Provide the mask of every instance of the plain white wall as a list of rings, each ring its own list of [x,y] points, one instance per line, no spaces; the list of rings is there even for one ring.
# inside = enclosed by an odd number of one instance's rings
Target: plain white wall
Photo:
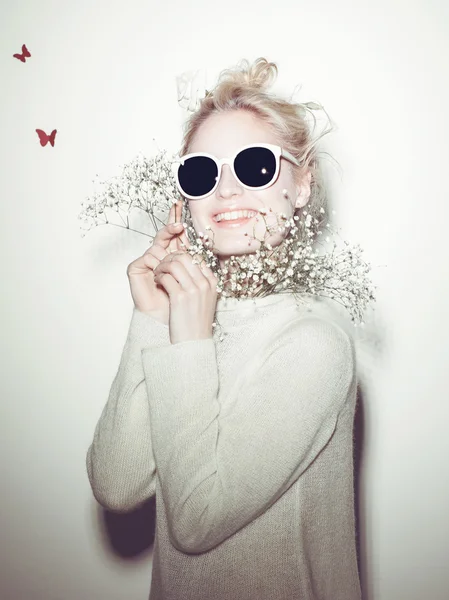
[[[111,226],[98,227],[81,239],[78,217],[82,200],[93,192],[92,179],[112,177],[140,151],[151,155],[153,137],[164,147],[175,151],[180,141],[181,113],[177,103],[175,77],[182,71],[210,66],[228,68],[242,58],[266,57],[280,66],[279,84],[289,93],[302,82],[302,100],[320,100],[339,127],[327,146],[342,167],[343,176],[334,178],[334,199],[345,238],[364,247],[366,259],[379,266],[373,271],[386,338],[382,362],[374,368],[364,399],[363,454],[360,477],[360,502],[363,582],[368,600],[444,600],[449,592],[448,383],[448,190],[448,7],[434,0],[358,2],[352,0],[209,2],[82,1],[75,2],[18,0],[1,8],[1,170],[0,187],[2,226],[2,387],[0,453],[2,492],[0,523],[2,542],[0,595],[3,600],[147,599],[151,576],[151,546],[145,543],[150,523],[148,514],[130,518],[104,513],[92,497],[85,469],[85,455],[117,368],[133,307],[125,267],[148,247],[147,237]],[[35,129],[58,130],[55,148],[39,146]],[[25,42],[33,56],[24,64],[11,57]]]

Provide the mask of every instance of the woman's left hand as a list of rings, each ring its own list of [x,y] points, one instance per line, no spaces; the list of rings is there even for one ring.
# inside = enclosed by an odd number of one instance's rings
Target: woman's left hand
[[[212,338],[213,334],[212,324],[214,320],[218,293],[216,288],[218,280],[211,269],[206,265],[203,259],[201,265],[197,263],[201,257],[195,257],[184,251],[176,251],[167,255],[154,270],[154,279],[156,283],[164,288],[169,296],[170,307],[169,318],[170,339],[172,344],[193,340]]]

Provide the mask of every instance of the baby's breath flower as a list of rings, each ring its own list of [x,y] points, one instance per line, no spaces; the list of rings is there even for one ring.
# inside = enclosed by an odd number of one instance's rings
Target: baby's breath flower
[[[295,215],[290,218],[283,212],[275,214],[279,232],[291,227],[279,245],[274,248],[265,238],[277,229],[270,230],[265,217],[268,211],[265,207],[258,210],[261,218],[265,223],[267,232],[263,240],[257,240],[261,246],[251,255],[231,256],[220,268],[217,256],[213,253],[214,235],[211,226],[207,225],[205,229],[212,232],[212,239],[202,231],[196,233],[187,204],[185,202],[183,224],[190,246],[182,245],[193,258],[196,265],[203,261],[210,267],[217,279],[217,297],[253,298],[289,291],[298,294],[312,294],[325,296],[343,305],[348,311],[354,324],[358,321],[361,325],[364,311],[368,303],[375,300],[374,289],[368,276],[371,265],[360,258],[363,251],[359,244],[352,246],[345,240],[343,249],[337,251],[337,243],[333,241],[332,250],[319,253],[314,249],[313,244],[324,245],[313,239],[323,234],[320,221],[305,209],[301,209],[301,216]],[[129,226],[129,215],[136,208],[147,213],[155,232],[167,222],[167,217],[161,219],[156,215],[169,211],[172,204],[179,200],[175,179],[171,168],[176,156],[168,157],[166,151],[161,151],[151,159],[139,156],[125,166],[121,176],[100,183],[104,186],[101,192],[96,190],[92,197],[81,202],[83,210],[79,215],[88,229],[103,224],[116,224],[108,220],[107,210],[115,210],[123,220],[120,226],[136,231]],[[325,242],[329,243],[333,233],[330,223],[325,223]],[[215,331],[220,325],[216,319],[213,325]],[[318,212],[325,215],[325,210],[321,207]],[[218,339],[222,341],[224,336],[219,334]]]

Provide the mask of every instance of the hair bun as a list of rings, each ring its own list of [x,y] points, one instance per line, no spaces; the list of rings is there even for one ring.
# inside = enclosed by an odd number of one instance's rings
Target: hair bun
[[[235,69],[227,69],[221,72],[217,85],[219,86],[224,83],[231,84],[235,86],[249,87],[255,89],[267,89],[273,84],[277,77],[278,71],[276,64],[268,61],[261,56],[250,65],[248,60],[242,59]]]

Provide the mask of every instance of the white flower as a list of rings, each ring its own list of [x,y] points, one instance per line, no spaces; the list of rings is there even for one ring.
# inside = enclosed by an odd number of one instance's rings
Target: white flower
[[[266,242],[267,235],[254,255],[231,256],[220,268],[217,258],[209,248],[213,248],[214,234],[210,226],[206,226],[212,237],[202,232],[196,233],[186,204],[183,225],[191,245],[185,249],[194,257],[195,265],[203,260],[209,265],[217,279],[217,294],[224,297],[252,297],[263,296],[279,288],[299,292],[308,292],[318,295],[323,294],[344,305],[354,321],[361,317],[368,302],[375,300],[373,286],[367,275],[372,266],[361,259],[362,250],[359,244],[352,247],[344,240],[344,250],[336,251],[337,243],[333,241],[333,251],[319,255],[313,248],[313,238],[323,233],[317,229],[318,221],[304,210],[305,219],[296,227],[293,222],[300,219],[296,215],[289,221],[291,228],[279,245],[274,248]],[[122,227],[130,228],[127,214],[137,207],[147,213],[157,231],[163,223],[156,213],[167,211],[177,199],[175,181],[171,167],[174,157],[169,158],[164,150],[150,160],[140,155],[124,167],[122,175],[103,183],[103,190],[82,201],[82,211],[78,216],[83,222],[83,230],[87,231],[95,225],[110,223],[105,212],[109,209],[125,213],[126,222],[122,215]],[[278,213],[276,217],[279,225],[286,213]],[[328,222],[325,230],[326,234],[333,231]],[[262,215],[267,213],[267,209],[263,208],[259,211]],[[329,242],[331,238],[327,234],[324,239]]]

